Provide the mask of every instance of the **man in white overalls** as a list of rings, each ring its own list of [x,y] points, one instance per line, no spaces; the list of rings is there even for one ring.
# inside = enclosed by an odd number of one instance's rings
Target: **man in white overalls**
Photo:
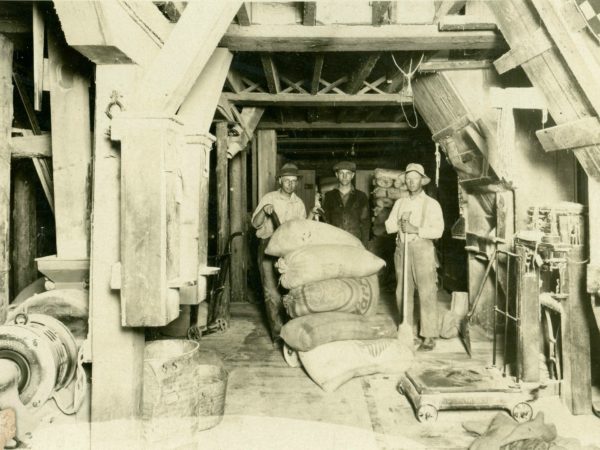
[[[396,250],[394,259],[397,277],[396,299],[399,311],[403,311],[402,299],[403,295],[403,283],[404,239],[408,241],[407,267],[408,275],[407,298],[413,300],[415,285],[419,293],[420,309],[420,328],[419,333],[423,340],[417,350],[424,351],[431,351],[435,346],[435,339],[438,335],[437,302],[437,266],[433,241],[441,237],[444,229],[444,222],[440,204],[434,199],[425,194],[422,187],[432,181],[425,174],[423,165],[412,163],[406,167],[405,177],[410,197],[397,199],[385,224],[388,233],[398,233]],[[409,301],[407,313],[411,319],[413,315],[413,301]],[[407,320],[406,316],[402,317],[402,321]]]

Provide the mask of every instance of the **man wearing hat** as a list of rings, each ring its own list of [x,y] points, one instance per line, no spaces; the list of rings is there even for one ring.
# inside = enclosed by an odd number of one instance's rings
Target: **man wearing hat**
[[[408,275],[407,298],[411,300],[407,306],[407,313],[412,319],[413,311],[413,300],[415,285],[419,293],[420,315],[420,336],[424,338],[417,350],[424,351],[432,350],[435,346],[435,339],[438,335],[437,302],[437,266],[433,241],[441,237],[444,229],[444,222],[440,204],[434,199],[425,194],[422,187],[432,181],[427,177],[421,164],[410,163],[406,168],[405,174],[409,197],[398,199],[395,203],[385,224],[388,233],[397,233],[397,245],[394,258],[397,277],[396,299],[399,311],[402,311],[404,244],[405,238],[408,243],[407,265]],[[408,319],[404,316],[403,321]]]
[[[253,214],[251,222],[256,230],[256,235],[260,239],[258,253],[258,262],[261,278],[268,321],[274,343],[278,339],[283,322],[283,307],[274,266],[276,259],[265,254],[265,250],[274,230],[274,226],[272,218],[274,212],[281,223],[296,219],[305,219],[307,215],[304,203],[295,193],[299,176],[297,167],[293,164],[284,164],[277,175],[279,189],[268,193],[263,196]]]
[[[355,163],[348,161],[343,161],[338,163],[333,167],[338,183],[336,188],[326,193],[323,200],[322,206],[325,222],[340,228],[356,236],[366,245],[369,239],[370,220],[369,218],[368,199],[365,193],[354,188],[352,181],[355,175],[356,167]]]

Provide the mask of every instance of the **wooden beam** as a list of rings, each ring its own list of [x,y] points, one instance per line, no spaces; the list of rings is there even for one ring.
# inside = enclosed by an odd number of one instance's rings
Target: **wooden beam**
[[[261,54],[261,61],[267,83],[268,88],[270,93],[273,94],[279,93],[281,89],[280,81],[278,71],[275,65],[273,57],[269,54]]]
[[[389,10],[392,2],[388,1],[371,1],[372,11],[372,24],[377,26],[386,23],[385,17],[387,12],[388,16],[387,23],[390,23]]]
[[[34,135],[15,137],[12,138],[12,151],[11,155],[13,159],[24,158],[49,158],[52,156],[51,141],[51,134],[45,134],[43,135]]]
[[[358,67],[352,74],[346,88],[347,93],[353,95],[357,93],[363,86],[363,83],[368,77],[372,71],[380,57],[380,53],[372,53],[360,59]]]
[[[239,25],[243,26],[247,26],[251,25],[251,4],[249,3],[243,3],[239,9],[236,15],[237,20]]]
[[[277,145],[283,147],[285,146],[302,144],[309,145],[328,145],[339,144],[382,143],[405,142],[410,142],[415,139],[415,135],[402,135],[400,136],[388,136],[366,137],[328,137],[314,138],[302,137],[296,138],[282,137],[278,137]]]
[[[514,46],[507,52],[495,61],[494,66],[500,75],[523,64],[535,57],[551,49],[553,44],[545,30],[540,27],[530,35],[528,39],[521,42],[518,45]]]
[[[536,131],[536,134],[546,152],[565,150],[571,150],[591,146],[600,145],[600,119],[597,117],[588,117],[552,127],[543,129]]]
[[[35,261],[37,254],[37,224],[36,191],[33,177],[35,177],[32,165],[29,161],[23,161],[14,169],[13,188],[13,204],[12,215],[14,235],[13,234],[12,268],[13,292],[16,297],[23,289],[38,278],[38,273]]]
[[[359,25],[325,25],[313,27],[307,27],[300,25],[254,25],[246,27],[231,25],[221,40],[220,45],[228,48],[232,51],[287,52],[380,51],[441,50],[496,49],[505,47],[504,41],[498,33],[491,31],[472,31],[440,32],[435,25],[389,25],[378,27]]]
[[[244,206],[247,204],[246,195],[247,190],[245,169],[246,152],[240,152],[231,159],[229,163],[229,220],[232,234],[244,231],[244,223],[246,219],[247,213]],[[246,261],[243,242],[246,236],[242,236],[233,240],[231,244],[230,276],[231,294],[231,302],[246,302],[247,281],[246,270]]]
[[[284,106],[361,106],[365,107],[372,106],[398,106],[402,104],[406,105],[412,103],[412,97],[403,96],[395,94],[359,94],[351,96],[344,94],[325,94],[321,95],[301,94],[281,94],[251,93],[235,94],[223,93],[221,97],[235,104],[251,106],[267,106],[271,105]]]
[[[227,141],[228,127],[226,122],[220,122],[216,124],[216,159],[217,205],[217,251],[220,256],[227,252],[227,243],[230,235],[229,214],[229,194],[228,172]],[[209,306],[209,321],[213,321],[220,318],[229,321],[230,317],[230,299],[231,295],[229,277],[226,277],[221,295],[218,297],[218,301],[212,302]]]
[[[141,417],[144,342],[144,328],[121,328],[121,305],[119,291],[110,289],[112,265],[120,259],[120,164],[121,152],[117,143],[113,143],[105,133],[97,131],[94,135],[93,200],[91,219],[90,312],[90,330],[93,365],[91,404],[91,443],[103,442],[106,437],[106,426],[101,422],[118,419],[136,419]],[[136,66],[116,66],[97,66],[95,78],[96,85],[95,118],[94,130],[107,130],[111,123],[104,111],[113,91],[121,92],[126,102],[136,79]],[[135,426],[125,430],[135,440]]]
[[[41,111],[42,107],[41,105],[43,90],[43,62],[45,35],[45,26],[43,17],[38,3],[33,3],[32,8],[32,24],[33,34],[32,38],[33,48],[33,67],[34,89],[33,103],[35,111]]]
[[[228,143],[227,154],[228,158],[232,158],[239,152],[245,149],[248,144],[251,140],[255,130],[264,112],[264,108],[249,107],[245,107],[239,115],[238,119],[243,128],[242,132],[239,136],[233,137],[234,136],[228,138]]]
[[[323,68],[325,55],[321,53],[315,55],[313,70],[313,76],[312,74],[310,93],[313,95],[317,95],[319,88],[319,81],[321,77],[322,70]]]
[[[572,35],[568,26],[564,20],[564,13],[560,11],[552,1],[531,0],[544,23],[551,37],[565,60],[578,83],[585,94],[596,115],[600,116],[600,84],[598,81],[597,64],[592,54],[588,51],[586,55],[585,45],[581,46],[577,42]]]
[[[474,31],[491,30],[493,31],[497,29],[496,23],[492,20],[477,16],[469,15],[449,15],[439,20],[438,29],[443,32],[454,31]]]
[[[72,63],[74,51],[58,42],[55,32],[50,31],[48,35],[48,54],[50,63],[51,85],[50,99],[52,127],[52,161],[54,188],[54,206],[55,210],[57,257],[61,259],[87,259],[89,255],[89,240],[90,180],[89,174],[92,157],[92,139],[90,123],[89,78],[78,70]]]
[[[240,93],[246,89],[245,85],[242,79],[241,74],[234,69],[230,68],[226,78],[228,84],[232,91],[236,93]]]
[[[266,193],[272,191],[275,185],[275,180],[277,169],[277,138],[275,130],[261,130],[257,132],[258,158],[258,197],[259,201]]]
[[[32,22],[28,20],[28,17],[18,16],[5,16],[0,18],[0,33],[9,34],[32,33]]]
[[[7,317],[7,313],[10,297],[9,286],[10,264],[10,215],[11,181],[11,134],[13,118],[13,87],[12,80],[13,58],[13,43],[0,33],[0,323],[4,323]]]
[[[376,130],[399,129],[409,129],[409,128],[406,122],[352,122],[346,123],[326,122],[292,121],[282,123],[267,121],[261,121],[256,128],[260,130],[266,129],[297,130],[307,129],[324,130]]]
[[[59,17],[61,26],[69,45],[97,64],[128,64],[134,62],[144,67],[150,64],[168,37],[173,26],[151,2],[138,2],[118,1],[99,2],[92,0],[81,0],[76,2],[66,1],[54,1],[54,7]]]
[[[239,9],[241,2],[237,1],[220,2],[216,1],[190,2],[161,50],[148,67],[143,78],[137,88],[131,110],[157,113],[169,115],[174,114],[180,106],[217,46],[219,40]]]
[[[435,0],[435,11],[434,22],[450,14],[457,14],[460,10],[465,4],[467,0]]]
[[[303,2],[303,26],[316,26],[316,18],[317,2]]]
[[[451,70],[472,70],[487,69],[491,67],[492,63],[490,60],[470,60],[466,59],[464,60],[434,60],[424,61],[419,67],[419,72],[433,72]]]

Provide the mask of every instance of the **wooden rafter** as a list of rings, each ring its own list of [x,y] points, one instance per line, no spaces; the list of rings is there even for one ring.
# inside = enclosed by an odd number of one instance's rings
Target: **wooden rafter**
[[[292,92],[294,91],[305,94],[308,93],[302,86],[305,80],[301,80],[297,82],[294,82],[286,77],[282,76],[280,76],[281,81],[288,85],[288,88],[285,89],[281,91],[283,93],[288,92]]]
[[[449,14],[455,14],[459,12],[461,8],[465,6],[466,0],[435,0],[435,16],[434,21],[438,21],[439,19],[448,15]]]
[[[310,92],[312,95],[316,95],[319,89],[319,81],[321,77],[322,69],[323,69],[325,54],[320,53],[315,56],[315,59],[313,69],[313,73],[311,83],[311,87]]]
[[[243,82],[242,77],[236,70],[230,68],[226,78],[227,83],[233,92],[238,93],[243,92],[246,87]]]
[[[372,25],[381,25],[386,23],[386,14],[388,14],[387,23],[390,23],[390,19],[389,15],[390,9],[392,2],[390,1],[372,1]]]
[[[239,9],[240,1],[217,2],[190,2],[159,53],[149,66],[138,86],[133,102],[132,110],[170,114],[174,114],[180,106],[217,46],[218,42]]]
[[[407,129],[409,128],[406,122],[366,122],[344,123],[317,121],[312,122],[308,121],[291,121],[283,123],[264,121],[260,121],[257,127],[259,129],[276,129],[299,130],[309,129],[322,130],[345,130],[349,129],[376,130],[399,129]]]
[[[221,97],[235,104],[251,106],[266,106],[270,105],[287,106],[384,106],[407,104],[412,104],[412,97],[403,96],[396,94],[359,94],[351,96],[346,94],[330,94],[322,95],[300,94],[288,94],[243,93],[239,94],[223,93]]]
[[[236,16],[238,23],[242,26],[247,26],[251,25],[251,6],[247,3],[243,3],[240,8]]]
[[[303,2],[303,25],[308,26],[316,26],[316,18],[317,2]]]
[[[370,74],[375,66],[380,57],[380,53],[373,53],[361,58],[358,67],[352,74],[346,88],[347,93],[353,95],[357,93],[362,87],[364,82]]]
[[[318,94],[324,94],[329,92],[333,90],[335,92],[339,94],[347,94],[337,87],[348,81],[348,76],[344,76],[333,82],[330,83],[323,79],[319,79],[320,84],[322,84],[326,87],[318,91]]]
[[[231,51],[294,52],[354,51],[384,51],[494,49],[503,48],[505,44],[501,36],[493,31],[459,31],[439,32],[437,25],[388,25],[380,27],[374,27],[370,25],[325,25],[310,27],[299,25],[255,25],[247,26],[231,25],[221,41],[220,46],[228,47]]]
[[[281,90],[280,80],[278,72],[272,55],[268,54],[261,54],[261,61],[264,72],[266,79],[269,92],[273,94],[279,93]]]

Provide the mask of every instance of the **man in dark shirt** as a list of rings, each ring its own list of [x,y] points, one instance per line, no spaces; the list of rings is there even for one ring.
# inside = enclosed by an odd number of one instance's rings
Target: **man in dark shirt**
[[[355,175],[356,167],[355,163],[347,161],[343,161],[336,164],[333,169],[338,180],[338,186],[325,194],[322,204],[325,222],[345,230],[359,238],[366,247],[369,238],[370,221],[369,217],[368,199],[365,193],[354,188],[352,181]]]

